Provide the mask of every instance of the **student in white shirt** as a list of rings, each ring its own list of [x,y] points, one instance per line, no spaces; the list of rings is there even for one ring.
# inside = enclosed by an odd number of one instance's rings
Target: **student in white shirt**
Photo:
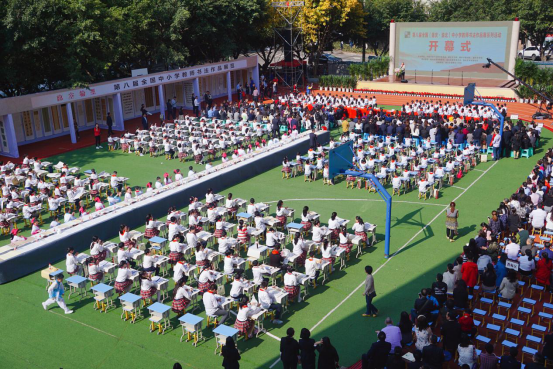
[[[259,211],[256,205],[255,204],[255,199],[251,197],[250,202],[247,207],[247,213],[253,215],[254,215],[256,211]]]
[[[148,271],[144,271],[139,275],[140,289],[140,293],[143,300],[151,299],[151,297],[157,293],[157,302],[161,301],[160,300],[160,292],[157,288],[155,283],[151,279],[151,275]]]
[[[320,273],[321,264],[321,260],[315,259],[315,251],[311,251],[309,254],[309,258],[305,260],[305,274],[310,277],[313,281],[313,284],[315,288],[316,286],[316,281]]]
[[[76,257],[77,254],[72,246],[67,249],[66,262],[66,269],[70,276],[72,276],[79,273],[80,269],[80,267],[75,257]]]
[[[326,227],[321,227],[320,220],[318,220],[318,219],[314,221],[314,225],[312,231],[312,240],[317,243],[320,243],[326,235],[327,229]]]
[[[59,219],[57,215],[56,214],[53,218],[52,222],[50,224],[50,228],[54,228],[60,225]]]
[[[152,255],[150,248],[146,248],[144,252],[143,269],[143,271],[150,272],[155,272],[157,276],[160,272],[160,266],[155,266],[155,259]]]
[[[204,293],[203,298],[203,302],[207,315],[211,317],[220,317],[219,324],[220,325],[224,323],[228,317],[229,312],[225,310],[221,307],[221,302],[215,295],[217,288],[216,284],[211,284],[210,288]]]
[[[231,289],[229,293],[230,297],[237,301],[241,300],[244,296],[245,297],[244,293],[244,289],[248,288],[248,284],[247,284],[243,281],[242,276],[240,273],[236,273],[233,281],[231,284]]]
[[[64,277],[63,274],[58,274],[54,282],[52,282],[48,289],[49,299],[42,303],[44,310],[48,310],[48,306],[55,302],[64,310],[65,314],[70,314],[74,312],[68,308],[63,298],[64,292],[65,292],[64,287],[63,281]]]
[[[88,279],[94,282],[101,282],[103,281],[104,273],[97,262],[92,258],[88,258],[85,262],[88,268]]]
[[[107,256],[107,250],[104,249],[103,245],[103,241],[98,238],[97,236],[93,236],[91,245],[90,250],[91,257],[92,257],[98,262],[105,260]]]
[[[331,232],[330,236],[332,240],[334,240],[338,239],[339,233],[340,225],[337,219],[337,214],[338,213],[334,212],[331,215],[331,217],[328,222],[328,228]]]
[[[127,261],[123,261],[119,263],[119,267],[117,276],[115,280],[114,288],[117,293],[123,293],[127,291],[133,283],[132,276],[132,272],[129,268]]]
[[[356,236],[360,236],[365,244],[367,241],[367,234],[365,230],[365,226],[364,222],[360,216],[356,216],[356,221],[352,227],[352,229],[355,233]]]
[[[270,311],[275,311],[275,318],[272,323],[279,325],[283,323],[280,318],[282,311],[282,305],[277,303],[275,298],[273,294],[268,291],[268,281],[262,281],[258,293],[258,301],[263,309]]]
[[[176,283],[173,293],[172,311],[180,315],[184,314],[185,309],[189,304],[191,300],[191,294],[192,292],[190,288],[186,286],[187,280],[187,276],[183,276],[183,277],[179,279]]]
[[[296,233],[292,242],[293,248],[293,254],[297,256],[294,262],[298,265],[304,265],[306,257],[307,254],[305,249],[306,247],[302,237],[300,234],[302,233]]]
[[[249,301],[247,297],[243,296],[240,300],[239,304],[239,308],[234,326],[240,333],[242,333],[249,338],[251,338],[253,334],[253,330],[255,329],[254,321],[250,318],[255,312],[248,304]]]
[[[294,269],[289,265],[287,272],[284,276],[284,287],[286,291],[289,295],[289,301],[293,301],[297,298],[298,302],[301,302],[301,297],[299,284],[296,275],[293,273]]]
[[[134,268],[136,264],[136,262],[132,260],[132,254],[129,252],[130,248],[126,247],[124,243],[120,242],[118,245],[117,258],[117,263],[122,263],[120,262],[126,261],[130,266]]]

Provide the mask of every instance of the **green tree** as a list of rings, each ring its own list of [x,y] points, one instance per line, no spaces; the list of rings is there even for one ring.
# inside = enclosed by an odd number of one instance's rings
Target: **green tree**
[[[389,38],[390,22],[392,19],[397,22],[421,22],[427,19],[426,7],[421,2],[414,0],[365,0],[364,4],[366,15],[365,21],[366,25],[366,40],[375,55],[384,55],[388,53],[389,47]]]
[[[541,60],[545,62],[545,40],[548,33],[550,33],[553,28],[553,2],[550,0],[520,0],[515,3],[515,14],[519,17],[521,24],[521,34],[534,45],[539,48]]]

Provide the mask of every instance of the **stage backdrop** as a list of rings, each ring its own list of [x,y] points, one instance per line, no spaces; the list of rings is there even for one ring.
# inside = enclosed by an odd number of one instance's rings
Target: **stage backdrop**
[[[393,55],[391,59],[391,69],[399,68],[402,62],[406,64],[406,75],[414,75],[416,69],[417,75],[429,75],[459,77],[463,73],[464,77],[507,79],[507,75],[494,67],[487,69],[482,67],[489,58],[511,72],[514,68],[519,28],[519,21],[510,22],[440,22],[434,23],[420,22],[391,23],[390,50]]]

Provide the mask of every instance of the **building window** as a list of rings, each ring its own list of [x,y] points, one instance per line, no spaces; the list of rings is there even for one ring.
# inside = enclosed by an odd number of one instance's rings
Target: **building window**
[[[33,138],[33,124],[32,126],[31,116],[29,111],[22,112],[22,116],[23,126],[26,138]]]

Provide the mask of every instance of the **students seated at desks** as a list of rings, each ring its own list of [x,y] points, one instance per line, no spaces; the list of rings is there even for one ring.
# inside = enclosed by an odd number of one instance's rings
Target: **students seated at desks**
[[[297,256],[295,260],[295,263],[299,265],[304,265],[307,254],[306,250],[307,246],[305,244],[303,240],[303,236],[301,236],[301,233],[296,233],[292,242],[293,248],[293,249],[292,253]]]
[[[239,220],[237,230],[238,236],[237,238],[241,246],[242,245],[249,245],[250,241],[250,234],[249,234],[247,225],[245,224],[243,220]]]
[[[102,269],[100,267],[98,262],[96,261],[91,257],[90,257],[86,259],[85,263],[88,269],[88,278],[90,281],[97,282],[102,282],[104,277],[104,273]]]
[[[130,249],[135,247],[136,243],[136,241],[131,239],[130,236],[130,231],[128,226],[124,224],[120,224],[119,236],[120,240],[125,246],[126,247]]]
[[[119,263],[123,261],[126,261],[130,266],[134,268],[136,266],[136,262],[132,260],[132,255],[129,251],[134,247],[128,247],[122,242],[121,241],[118,245],[117,258],[117,263]]]
[[[253,261],[251,270],[253,275],[253,280],[252,280],[255,285],[260,285],[263,281],[267,281],[270,279],[267,277],[263,275],[267,275],[267,274],[264,269],[260,266],[258,261]]]
[[[50,228],[54,228],[60,225],[59,218],[56,214],[53,218],[53,219],[50,224]]]
[[[161,177],[158,176],[156,179],[155,186],[156,189],[161,189],[163,187],[163,183],[161,181]]]
[[[270,227],[266,234],[266,246],[270,248],[279,248],[281,244],[279,240],[276,235],[274,228]]]
[[[159,266],[155,266],[154,260],[155,260],[153,256],[152,257],[152,252],[151,250],[147,248],[144,252],[143,271],[150,272],[155,272],[157,276],[160,272],[160,268]]]
[[[291,173],[291,169],[290,162],[289,162],[287,157],[285,156],[282,162],[282,169],[281,171],[285,174],[289,174]]]
[[[221,236],[218,240],[218,252],[222,254],[226,254],[227,251],[233,251],[232,247],[228,238],[227,237],[227,233],[223,229]]]
[[[189,228],[192,229],[193,227],[198,231],[199,231],[203,230],[202,225],[201,218],[199,211],[196,209],[189,213]]]
[[[98,236],[93,236],[90,248],[91,257],[93,258],[98,262],[105,260],[107,256],[107,252],[108,252],[103,246],[103,241],[98,238]]]
[[[112,176],[111,174],[110,184],[113,189],[116,190],[118,195],[120,195],[123,187],[123,185],[119,180],[117,171],[113,171]]]
[[[343,226],[340,231],[339,238],[339,246],[346,249],[346,253],[349,254],[351,251],[353,245],[349,239],[347,235],[347,229]]]
[[[103,203],[99,197],[96,197],[94,207],[95,205],[95,211],[97,212],[103,209],[104,209],[104,207]]]
[[[268,286],[268,281],[262,281],[258,293],[258,301],[262,308],[271,311],[275,311],[275,318],[271,323],[279,325],[283,323],[280,319],[282,311],[282,305],[277,303],[274,295],[267,290]]]
[[[419,197],[423,195],[426,195],[427,189],[429,184],[428,183],[426,180],[427,179],[422,178],[419,182],[419,188],[418,186],[419,193]]]
[[[35,235],[41,232],[42,231],[40,228],[38,220],[34,219],[31,219],[32,228],[31,229],[31,235]]]
[[[231,287],[229,295],[232,298],[236,301],[237,301],[245,297],[244,293],[244,289],[247,289],[249,286],[246,279],[243,277],[241,273],[236,273],[233,282],[231,283]]]
[[[254,215],[256,211],[260,211],[259,210],[255,203],[255,199],[253,198],[251,198],[248,205],[247,206],[247,213],[253,215]]]
[[[161,301],[160,300],[160,292],[152,281],[151,279],[151,275],[148,271],[144,271],[139,275],[140,289],[140,294],[143,300],[151,299],[152,296],[157,293],[157,302]]]
[[[236,199],[232,199],[233,195],[234,194],[230,193],[227,195],[227,199],[225,201],[225,207],[226,207],[229,214],[233,214],[238,211],[237,203]]]
[[[216,279],[216,275],[211,264],[206,264],[208,265],[205,265],[200,274],[198,278],[198,289],[201,291],[206,291],[211,285],[215,283]]]
[[[224,264],[224,273],[228,275],[235,274],[243,274],[245,270],[241,269],[234,268],[234,266],[238,264],[238,261],[236,257],[234,257],[231,250],[227,250],[225,253]]]
[[[59,203],[58,199],[54,198],[53,196],[49,196],[48,199],[49,212],[57,213],[59,208]],[[13,196],[12,197],[13,199]]]
[[[169,244],[169,251],[170,249],[169,259],[171,264],[174,264],[184,259],[184,250],[187,245],[183,243],[185,238],[180,234],[175,234]]]
[[[187,176],[189,179],[193,179],[196,178],[195,171],[194,171],[192,166],[189,166],[189,170]]]
[[[290,214],[289,210],[285,207],[283,207],[283,202],[284,201],[280,200],[277,202],[276,211],[276,217],[279,223],[284,228],[287,224],[287,218]]]
[[[211,317],[220,317],[219,325],[223,324],[226,320],[228,318],[229,312],[223,309],[221,305],[223,303],[215,295],[217,288],[216,284],[211,284],[210,288],[203,295],[203,302],[207,315]]]
[[[354,231],[356,236],[361,236],[362,240],[366,243],[367,239],[367,234],[365,231],[365,226],[364,222],[360,216],[356,216],[356,220],[353,226],[352,225],[352,230]]]
[[[297,298],[299,303],[301,300],[300,289],[297,277],[294,273],[294,269],[290,266],[287,268],[287,272],[284,276],[284,285],[285,291],[289,294],[288,301],[293,301]]]
[[[301,223],[303,226],[303,231],[308,231],[312,228],[312,224],[311,219],[312,221],[312,217],[309,213],[309,208],[308,206],[304,206],[301,215]]]
[[[40,202],[39,198],[38,197],[34,191],[31,191],[29,195],[29,205],[31,206],[35,206],[39,204]]]
[[[66,261],[66,269],[70,276],[72,276],[79,273],[80,271],[80,267],[75,257],[79,253],[75,252],[75,251],[73,247],[69,247],[67,250]]]
[[[436,168],[435,175],[437,177],[443,177],[445,175],[444,168],[440,165]]]
[[[11,235],[11,239],[10,241],[12,244],[17,242],[26,240],[26,238],[22,236],[21,236],[17,234],[21,231],[18,229],[14,229],[16,228],[12,229],[10,233]]]
[[[318,219],[314,221],[314,223],[312,231],[312,241],[319,243],[324,239],[328,230],[328,228],[326,227],[322,227],[320,221]]]
[[[392,179],[392,186],[394,190],[396,190],[400,189],[402,181],[401,180],[396,173]]]
[[[208,206],[207,215],[208,221],[210,224],[215,224],[217,217],[218,213],[217,212],[215,203],[211,202],[213,203],[205,203],[209,205]]]
[[[263,218],[259,211],[256,211],[254,215],[255,215],[254,220],[256,229],[262,231],[264,235],[267,227],[267,224],[266,222]]]
[[[311,168],[311,165],[310,160],[306,160],[306,162],[304,168],[304,182],[307,181],[311,181],[315,180],[315,177],[313,172]]]
[[[329,169],[329,168],[328,164],[325,164],[323,170],[323,177],[324,183],[322,184],[334,185],[333,181],[334,180],[330,178]]]
[[[124,293],[128,291],[133,282],[132,277],[132,272],[127,261],[122,261],[119,263],[119,267],[117,275],[114,286],[116,292],[120,294]]]
[[[215,201],[215,196],[213,192],[212,188],[208,188],[205,195],[205,201],[207,204],[214,203]]]
[[[331,217],[328,222],[328,228],[331,232],[330,236],[331,240],[337,240],[339,235],[340,229],[340,225],[337,219],[337,214],[338,213],[334,212],[331,215]]]
[[[159,230],[156,226],[156,222],[151,214],[148,214],[145,221],[146,225],[144,236],[145,238],[150,239],[154,237],[159,235]]]
[[[182,277],[176,283],[173,293],[172,311],[180,315],[183,315],[187,306],[191,303],[191,294],[192,292],[190,288],[186,286],[186,284],[188,279],[187,275]]]
[[[316,279],[317,279],[320,273],[321,264],[321,260],[315,258],[315,251],[311,251],[310,253],[309,251],[309,256],[310,257],[305,260],[305,274],[310,277],[313,281],[314,287],[316,283]]]
[[[168,239],[171,240],[176,236],[181,233],[185,231],[184,227],[178,224],[177,219],[174,215],[170,219],[168,226]]]
[[[121,200],[117,195],[113,195],[111,191],[108,191],[107,193],[107,197],[108,205],[111,206],[116,204],[120,202],[121,202]]]
[[[250,318],[256,311],[248,306],[249,300],[246,296],[242,296],[239,303],[239,308],[234,326],[235,329],[248,338],[251,338],[253,334],[255,328],[254,321]]]

